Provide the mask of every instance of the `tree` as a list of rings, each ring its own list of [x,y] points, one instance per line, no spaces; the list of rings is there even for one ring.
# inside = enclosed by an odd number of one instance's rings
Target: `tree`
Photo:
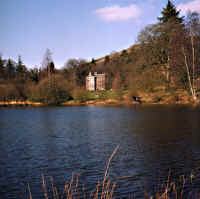
[[[107,54],[107,56],[105,56],[104,62],[104,66],[105,65],[110,62],[110,58]]]
[[[42,64],[43,71],[46,77],[46,75],[48,76],[47,79],[48,85],[47,83],[48,90],[47,88],[48,93],[47,94],[52,96],[56,96],[56,83],[54,74],[55,72],[55,67],[52,57],[52,55],[51,51],[47,48],[45,53],[44,56]],[[47,98],[49,97],[47,96],[46,96]]]
[[[27,69],[25,65],[24,65],[22,61],[21,56],[18,57],[18,62],[16,68],[17,76],[20,78],[25,78],[25,73],[26,75]]]
[[[91,64],[96,65],[96,60],[93,58],[92,57]]]
[[[161,23],[165,23],[173,20],[174,21],[179,22],[177,23],[182,23],[183,21],[183,17],[179,17],[180,11],[177,11],[175,6],[172,4],[170,0],[168,0],[168,2],[165,8],[163,8],[162,13],[161,11],[162,15],[161,17],[158,17],[158,19]]]
[[[169,44],[170,32],[173,25],[171,24],[164,24],[166,25],[161,24],[157,23],[159,24],[148,25],[150,26],[145,27],[145,29],[141,31],[138,37],[138,41],[141,45],[141,50],[143,51],[144,61],[143,65],[153,66],[165,64],[168,62],[169,48]]]
[[[31,83],[28,89],[28,96],[30,100],[34,101],[38,101],[42,102],[46,104],[52,105],[59,104],[68,100],[72,98],[72,87],[70,82],[65,79],[62,75],[58,75],[52,74],[53,78],[55,82],[55,88],[53,88],[53,89],[49,87],[49,81],[48,77],[45,78],[41,80],[38,84],[33,86],[32,87]]]
[[[197,88],[196,82],[198,77],[198,73],[200,70],[200,61],[199,56],[200,58],[200,51],[199,53],[200,47],[200,17],[198,13],[188,13],[186,23],[186,34],[185,39],[183,43],[182,50],[184,58],[187,75],[189,86],[189,87],[193,100],[197,100],[196,90]]]
[[[47,48],[45,52],[44,57],[42,63],[42,67],[43,69],[47,69],[47,67],[52,61],[53,63],[52,55],[52,51],[51,53],[50,49]]]
[[[8,82],[9,83],[4,84],[0,84],[0,101],[6,101],[6,102],[14,100],[21,100],[21,97],[19,92],[17,88],[16,89],[16,85],[13,84]]]
[[[16,69],[17,72],[22,72],[23,70],[22,69],[23,63],[21,57],[22,56],[18,56],[18,61]]]
[[[30,70],[30,77],[31,81],[35,82],[36,83],[40,82],[39,81],[39,71],[37,67],[36,67]]]
[[[77,59],[72,59],[74,58],[70,59],[65,63],[64,68],[67,69],[78,67],[80,65],[80,61]]]
[[[174,36],[178,35],[173,32],[177,29],[184,31],[184,27],[182,26],[181,25],[183,21],[183,17],[179,17],[180,11],[177,11],[176,7],[174,6],[170,0],[168,0],[168,2],[165,8],[164,7],[161,13],[163,15],[157,19],[160,21],[161,29],[162,29],[161,34],[162,40],[165,41],[165,48],[162,49],[162,51],[163,57],[165,61],[164,65],[165,64],[167,80],[170,84],[172,74],[172,70],[174,74],[174,72],[178,72],[175,70],[174,69],[176,68],[172,68],[171,63],[172,56],[173,56],[171,52],[173,43],[172,44],[173,39],[173,35]]]
[[[9,79],[11,79],[15,77],[15,73],[16,69],[14,63],[11,59],[8,59],[5,70],[6,74],[6,77]]]
[[[88,73],[90,69],[90,64],[85,61],[87,60],[81,59],[69,59],[66,63],[63,69],[63,73],[67,79],[71,81],[73,83],[74,87],[81,86],[85,86],[85,78]]]
[[[23,70],[24,68],[23,67],[23,63],[21,57],[22,56],[18,56],[18,62],[16,68],[16,72],[21,73],[25,70]]]
[[[55,66],[53,61],[51,61],[47,66],[47,71],[48,75],[55,73]]]
[[[1,54],[0,55],[0,78],[4,78],[5,68],[5,60],[3,60]]]
[[[128,55],[127,50],[124,49],[121,53],[121,56],[127,56]]]
[[[172,76],[180,74],[176,71],[180,69],[175,66],[176,65],[172,65],[172,60],[176,58],[175,57],[173,53],[176,43],[174,38],[176,38],[180,36],[181,32],[184,32],[184,27],[182,23],[183,22],[183,18],[179,16],[179,11],[177,11],[175,6],[172,4],[170,0],[168,0],[168,2],[165,8],[163,9],[161,17],[158,17],[159,23],[148,26],[141,32],[138,38],[139,41],[142,45],[143,43],[142,47],[145,59],[144,66],[150,65],[155,66],[162,66],[165,71],[166,77],[167,82],[168,81],[169,85],[169,87],[172,82]]]

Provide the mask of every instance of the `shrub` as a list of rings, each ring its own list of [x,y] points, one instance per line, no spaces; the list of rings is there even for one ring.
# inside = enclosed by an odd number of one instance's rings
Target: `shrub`
[[[20,95],[19,91],[14,84],[10,83],[8,84],[4,84],[0,85],[0,101],[9,101],[16,100],[20,100],[23,98]]]
[[[50,77],[48,77],[40,81],[40,82],[38,85],[32,84],[29,86],[29,99],[32,101],[37,101],[42,102],[46,104],[59,104],[63,102],[67,101],[72,98],[72,87],[71,85],[63,76],[59,75],[53,75]]]
[[[83,88],[79,87],[81,88],[75,88],[73,91],[73,95],[72,93],[73,98],[75,101],[84,102],[88,100],[89,98],[88,91]]]
[[[155,70],[147,70],[145,71],[139,75],[135,77],[133,77],[130,81],[130,89],[135,91],[138,90],[148,92],[154,92],[154,89],[158,86],[166,86],[167,84],[167,83],[163,75],[159,72]]]

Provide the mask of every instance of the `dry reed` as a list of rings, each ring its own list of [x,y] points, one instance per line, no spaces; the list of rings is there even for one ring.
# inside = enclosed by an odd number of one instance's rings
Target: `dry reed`
[[[56,186],[54,185],[54,181],[53,177],[50,177],[51,187],[51,191],[52,193],[50,197],[48,191],[45,177],[42,174],[42,186],[44,197],[44,199],[88,199],[86,198],[93,199],[114,199],[114,192],[117,185],[114,181],[131,178],[136,179],[132,176],[123,176],[116,178],[111,178],[113,179],[108,178],[108,174],[111,162],[114,156],[119,148],[119,144],[114,150],[111,155],[106,165],[105,170],[104,176],[102,181],[98,181],[94,190],[86,194],[86,190],[84,184],[82,186],[79,182],[80,174],[74,175],[73,172],[69,182],[65,182],[63,191],[61,195],[59,195]],[[185,189],[186,181],[191,184],[193,183],[195,176],[194,178],[193,170],[187,180],[185,175],[180,175],[178,183],[173,182],[171,178],[171,169],[169,169],[168,176],[165,184],[161,184],[165,187],[160,187],[159,191],[156,191],[154,195],[150,195],[144,190],[144,198],[151,199],[185,199],[184,193]],[[28,183],[27,187],[28,195],[27,199],[32,199],[32,195],[31,193],[30,186]],[[135,199],[135,195],[132,197],[130,196],[126,198]],[[198,196],[194,198],[199,198]]]

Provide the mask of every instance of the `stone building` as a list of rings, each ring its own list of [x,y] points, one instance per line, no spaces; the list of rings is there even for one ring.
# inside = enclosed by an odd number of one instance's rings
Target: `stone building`
[[[96,72],[95,71],[93,76],[91,72],[89,72],[89,74],[86,78],[86,89],[90,91],[101,90],[105,90],[105,74],[103,73],[99,74]]]

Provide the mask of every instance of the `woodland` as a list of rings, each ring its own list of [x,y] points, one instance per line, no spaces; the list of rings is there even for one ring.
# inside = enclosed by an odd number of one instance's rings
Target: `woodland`
[[[198,95],[200,91],[200,15],[195,12],[188,12],[186,16],[181,17],[179,12],[170,0],[168,0],[166,7],[161,12],[161,17],[157,17],[157,23],[146,26],[139,34],[136,43],[129,48],[125,49],[120,52],[115,52],[98,59],[93,59],[89,62],[83,59],[69,59],[62,68],[57,69],[52,58],[52,52],[48,49],[46,50],[41,67],[30,68],[24,64],[21,56],[19,56],[17,61],[10,59],[5,59],[0,55],[0,101],[23,101],[40,102],[46,104],[60,104],[69,100],[86,101],[91,99],[91,93],[85,89],[85,79],[89,72],[97,72],[106,74],[106,90],[112,91],[113,95],[107,96],[106,91],[99,92],[98,95],[102,99],[115,97],[120,100],[125,93],[131,96],[139,96],[143,93],[155,95],[162,92],[167,93],[173,96],[176,91],[180,91],[186,93],[193,102],[198,101]],[[160,101],[159,97],[154,101]]]

